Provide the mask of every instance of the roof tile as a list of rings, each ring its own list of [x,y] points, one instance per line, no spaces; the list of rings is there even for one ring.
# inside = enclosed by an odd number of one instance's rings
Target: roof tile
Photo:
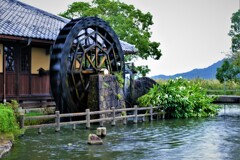
[[[63,28],[65,24],[71,21],[67,19],[47,12],[16,0],[1,0],[0,3],[0,35],[8,35],[25,37],[50,40],[55,40],[61,28]],[[135,52],[137,51],[134,45],[121,41],[120,40],[123,50],[129,52]]]

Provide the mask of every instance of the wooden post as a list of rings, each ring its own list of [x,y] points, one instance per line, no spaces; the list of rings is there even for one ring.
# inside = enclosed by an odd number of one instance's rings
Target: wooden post
[[[56,116],[55,120],[56,126],[56,127],[55,131],[58,132],[60,131],[60,112],[58,111],[55,112]]]
[[[126,115],[127,117],[127,113],[126,110],[124,115],[123,113],[123,124],[126,125],[127,124],[127,120]]]
[[[20,114],[20,128],[23,129],[24,127],[24,122],[25,118],[24,120],[24,114]]]
[[[138,110],[137,109],[137,105],[134,105],[134,116],[135,114],[134,121],[132,122],[137,123],[137,116]]]
[[[162,110],[162,119],[165,119],[165,112],[166,111]]]
[[[102,128],[103,126],[103,120],[101,120],[99,123]],[[103,114],[100,114],[100,119],[102,119],[104,118]]]
[[[151,104],[150,106],[150,121],[154,120],[153,119],[153,109]]]
[[[71,129],[76,130],[76,124],[73,124],[73,128]]]
[[[86,124],[86,128],[89,129],[90,127],[90,109],[86,109],[85,112],[86,110],[86,122],[87,120]]]
[[[114,126],[116,125],[115,116],[116,116],[115,113],[115,107],[112,107],[113,116],[112,114],[113,118],[112,123],[112,126]]]
[[[126,125],[127,123],[127,118],[123,118],[123,124]]]
[[[4,54],[3,65],[3,103],[6,103],[6,54]]]
[[[38,134],[42,134],[42,128],[41,126],[38,130]]]
[[[143,116],[142,119],[143,122],[145,122],[145,116]]]

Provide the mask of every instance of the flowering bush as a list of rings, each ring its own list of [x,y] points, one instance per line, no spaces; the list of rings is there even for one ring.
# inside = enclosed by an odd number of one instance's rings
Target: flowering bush
[[[184,79],[180,78],[172,79],[163,84],[158,84],[154,85],[152,89],[151,88],[149,92],[138,99],[140,106],[147,106],[151,105],[156,106],[162,106],[166,112],[166,116],[170,118],[179,118],[198,117],[202,117],[211,116],[217,114],[217,110],[218,106],[211,103],[215,100],[211,97],[207,96],[205,89],[201,88],[199,83],[194,83]]]

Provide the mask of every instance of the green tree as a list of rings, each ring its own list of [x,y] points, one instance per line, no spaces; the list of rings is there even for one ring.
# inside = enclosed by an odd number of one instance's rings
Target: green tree
[[[138,76],[141,77],[146,77],[147,73],[149,73],[151,71],[146,64],[145,66],[143,65],[141,66],[137,66],[136,69],[137,73],[138,71]]]
[[[233,15],[231,19],[231,24],[232,22],[230,33],[229,31],[229,36],[233,37],[232,38],[232,44],[231,48],[233,52],[233,53],[237,53],[237,51],[239,55],[240,49],[240,10],[236,11],[238,12],[233,13]]]
[[[240,82],[240,10],[239,10],[233,14],[231,18],[231,29],[229,33],[229,37],[230,35],[232,39],[232,44],[231,46],[232,52],[229,56],[228,60],[225,60],[221,67],[217,69],[217,71],[216,78],[222,83],[225,81],[231,81]]]
[[[236,11],[238,12],[233,13],[233,15],[231,19],[232,25],[231,24],[231,29],[229,33],[229,37],[230,35],[232,39],[232,46],[231,44],[232,54],[230,56],[231,60],[232,58],[233,65],[239,68],[240,68],[240,10]]]
[[[140,57],[144,59],[151,57],[155,59],[160,59],[161,56],[160,43],[156,42],[150,41],[150,38],[152,34],[150,31],[150,27],[153,23],[152,19],[152,15],[148,12],[149,13],[144,13],[137,9],[132,5],[128,5],[117,0],[93,0],[90,3],[86,2],[75,2],[68,6],[68,10],[59,15],[68,18],[74,18],[86,16],[97,16],[103,19],[108,22],[118,35],[120,39],[127,42],[135,45],[138,50],[138,54],[134,56],[126,56],[127,60],[134,58]]]
[[[216,79],[217,78],[222,84],[225,81],[229,81],[233,80],[237,82],[238,80],[238,75],[240,72],[239,68],[234,65],[233,64],[231,60],[232,59],[225,59],[221,67],[217,69]]]

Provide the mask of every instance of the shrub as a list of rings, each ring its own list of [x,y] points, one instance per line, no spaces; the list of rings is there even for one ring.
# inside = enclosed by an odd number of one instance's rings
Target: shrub
[[[0,141],[5,140],[10,140],[14,141],[14,137],[16,137],[24,132],[24,130],[21,130],[17,121],[17,117],[19,116],[18,109],[18,105],[17,101],[14,101],[14,100],[10,102],[12,103],[8,103],[4,104],[0,103]]]
[[[178,118],[199,117],[208,116],[217,114],[217,106],[212,103],[214,99],[206,95],[206,90],[202,88],[198,82],[187,81],[187,80],[180,78],[169,80],[165,83],[157,84],[146,94],[138,99],[140,106],[147,106],[151,105],[156,106],[162,106],[166,113],[166,117],[173,118]]]
[[[0,133],[10,133],[8,132],[14,133],[14,134],[18,132],[19,128],[18,124],[16,120],[16,118],[14,114],[14,111],[8,106],[6,106],[2,104],[0,104]]]

